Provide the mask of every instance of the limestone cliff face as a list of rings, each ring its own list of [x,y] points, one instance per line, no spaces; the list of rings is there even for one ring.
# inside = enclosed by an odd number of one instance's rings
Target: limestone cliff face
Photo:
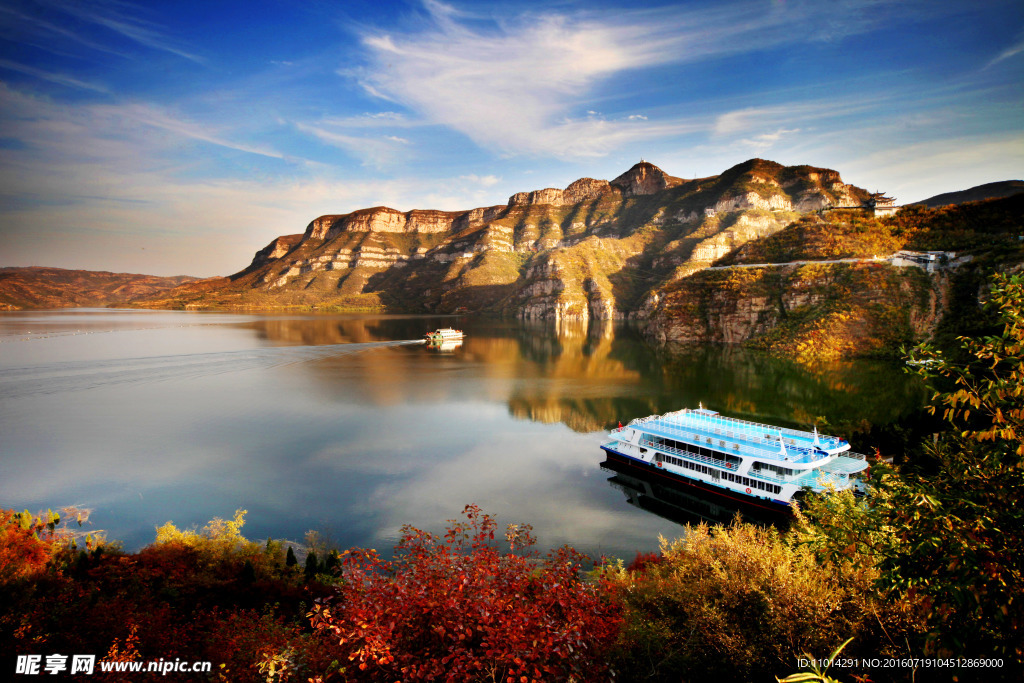
[[[301,236],[281,237],[257,253],[250,267],[230,278],[232,290],[218,299],[253,305],[353,306],[429,312],[483,312],[532,319],[576,321],[608,320],[655,315],[664,288],[701,271],[722,256],[753,240],[777,232],[810,207],[835,205],[868,193],[844,184],[835,170],[784,166],[755,158],[713,177],[685,180],[668,174],[650,162],[641,162],[611,181],[582,177],[562,189],[548,188],[514,194],[506,204],[453,212],[376,207],[315,218]],[[199,305],[210,296],[196,293],[188,305]],[[729,340],[747,336],[745,331],[724,333]]]
[[[304,235],[300,234],[289,235],[276,238],[264,248],[256,253],[252,262],[247,270],[258,268],[280,258],[286,254],[303,239]]]
[[[805,360],[819,360],[892,351],[897,345],[925,337],[933,332],[944,306],[949,286],[945,274],[930,275],[919,269],[871,263],[840,263],[706,271],[668,287],[652,303],[646,331],[659,342],[672,344],[721,343],[753,345]]]
[[[304,234],[305,240],[328,240],[342,233],[374,232],[379,233],[441,233],[450,232],[460,218],[467,223],[474,219],[467,214],[474,212],[448,212],[428,210],[415,210],[404,213],[387,207],[369,208],[342,215],[328,215],[317,218],[308,225]],[[476,209],[476,220],[483,220],[488,213],[488,209]]]
[[[538,205],[562,206],[575,204],[600,197],[602,194],[613,191],[608,181],[589,178],[582,178],[568,185],[564,190],[553,188],[547,188],[540,190],[516,193],[510,197],[508,203],[508,207]]]

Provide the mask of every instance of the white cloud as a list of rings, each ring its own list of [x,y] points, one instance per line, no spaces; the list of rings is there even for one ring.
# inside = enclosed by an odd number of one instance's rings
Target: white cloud
[[[730,3],[696,11],[674,7],[630,12],[562,14],[529,14],[499,22],[490,30],[478,27],[484,22],[460,22],[461,14],[449,6],[428,1],[429,24],[419,32],[365,34],[362,41],[372,57],[367,67],[349,71],[369,94],[406,106],[428,123],[442,124],[463,133],[481,146],[504,153],[568,157],[600,156],[629,143],[692,132],[691,121],[676,118],[653,120],[639,114],[606,121],[587,103],[598,85],[628,70],[696,61],[810,39],[832,39],[869,29],[885,19],[878,12],[881,3],[847,3],[834,8],[801,3],[777,5],[768,13],[760,3]]]
[[[799,133],[800,129],[779,129],[771,133],[764,133],[751,138],[741,139],[741,143],[757,150],[764,150],[772,148],[783,136]]]
[[[316,126],[300,123],[295,123],[297,129],[309,134],[326,143],[349,152],[361,160],[364,165],[371,166],[380,169],[389,167],[408,156],[409,152],[407,148],[411,144],[408,139],[392,135],[372,136],[359,135],[361,136],[350,135]]]
[[[1002,51],[986,65],[986,68],[990,67],[1000,62],[1013,57],[1024,51],[1024,37],[1020,37],[1016,43],[1007,48]]]
[[[501,181],[500,177],[493,175],[479,176],[474,174],[464,175],[458,177],[460,179],[479,186],[488,187],[495,185]]]
[[[245,267],[254,252],[276,236],[301,232],[312,217],[384,204],[404,211],[415,208],[463,209],[496,203],[493,187],[501,181],[494,176],[450,177],[338,178],[336,168],[281,158],[274,150],[233,142],[232,131],[184,120],[161,108],[145,105],[63,105],[0,85],[0,127],[20,145],[5,149],[0,170],[0,226],[4,239],[4,265],[43,265],[158,274],[225,275]],[[269,176],[250,175],[240,180],[194,174],[202,157],[180,151],[193,139],[270,158],[291,172]],[[383,156],[410,147],[398,135],[348,141],[352,145],[380,144]]]

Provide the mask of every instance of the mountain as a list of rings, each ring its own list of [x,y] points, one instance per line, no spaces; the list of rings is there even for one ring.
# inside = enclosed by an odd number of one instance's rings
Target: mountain
[[[956,206],[903,208],[895,214],[877,218],[871,208],[873,194],[844,182],[835,170],[752,159],[714,176],[686,180],[643,161],[611,181],[583,177],[564,187],[516,193],[504,204],[459,211],[411,210],[376,207],[317,217],[302,233],[279,237],[256,253],[248,267],[234,275],[186,283],[137,305],[182,308],[294,308],[501,315],[530,320],[608,322],[618,319],[636,320],[650,339],[662,343],[736,343],[808,361],[864,355],[892,355],[903,345],[944,334],[951,337],[980,322],[978,300],[988,271],[1015,267],[1024,261],[1024,194]]]
[[[268,307],[361,308],[440,313],[469,312],[508,315],[531,319],[610,319],[630,317],[658,287],[697,271],[746,242],[778,231],[805,213],[831,206],[859,205],[871,196],[864,190],[844,183],[835,170],[803,166],[788,167],[754,158],[713,177],[682,180],[643,160],[611,181],[583,177],[564,187],[516,193],[505,204],[460,211],[415,210],[404,212],[383,206],[315,218],[302,233],[279,237],[257,253],[249,266],[235,275],[187,284],[153,301],[151,305],[196,308],[219,307]]]
[[[1009,180],[984,184],[960,191],[940,194],[914,204],[932,208],[952,204],[960,204],[973,201],[979,201],[987,199],[1007,197],[1024,192],[1024,180]]]
[[[138,299],[151,298],[197,278],[185,276],[165,277],[137,274],[74,270],[44,267],[0,267],[0,310],[40,309],[74,307],[101,307],[127,304]]]

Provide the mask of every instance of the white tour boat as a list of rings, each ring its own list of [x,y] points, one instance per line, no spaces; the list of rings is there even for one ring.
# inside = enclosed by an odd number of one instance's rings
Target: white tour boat
[[[457,330],[450,328],[440,328],[425,335],[425,341],[429,344],[441,344],[446,342],[461,341],[465,335],[461,330]]]
[[[864,455],[851,452],[849,443],[841,438],[768,425],[723,416],[716,412],[701,407],[635,419],[611,432],[610,440],[601,445],[611,462],[652,472],[676,481],[747,503],[788,506],[795,494],[806,488],[819,492],[831,487],[836,490],[856,488],[859,482],[855,475],[866,469],[868,464]]]

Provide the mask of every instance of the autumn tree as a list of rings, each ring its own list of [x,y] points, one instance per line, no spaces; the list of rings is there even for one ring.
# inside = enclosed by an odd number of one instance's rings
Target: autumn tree
[[[812,522],[801,530],[806,539],[831,558],[878,565],[878,587],[892,597],[918,605],[928,628],[927,653],[971,657],[1002,656],[1021,666],[1024,661],[1024,408],[1024,277],[999,275],[994,276],[986,307],[998,316],[1002,332],[979,338],[959,338],[966,361],[954,361],[926,344],[912,353],[912,365],[934,388],[929,410],[944,417],[949,428],[924,447],[931,467],[898,470],[879,462],[871,466],[871,494],[866,505],[841,497],[812,500],[807,513]]]
[[[586,581],[581,573],[588,559],[568,547],[553,552],[542,562],[529,551],[534,541],[529,525],[509,525],[506,535],[508,551],[499,551],[494,542],[496,521],[473,504],[464,508],[465,521],[452,520],[444,539],[407,525],[392,560],[384,560],[373,550],[350,550],[342,555],[338,599],[316,602],[311,621],[317,630],[332,634],[343,651],[344,674],[360,681],[431,681],[436,680],[524,682],[546,680],[609,680],[604,651],[610,647],[618,632],[617,610],[594,583]]]

